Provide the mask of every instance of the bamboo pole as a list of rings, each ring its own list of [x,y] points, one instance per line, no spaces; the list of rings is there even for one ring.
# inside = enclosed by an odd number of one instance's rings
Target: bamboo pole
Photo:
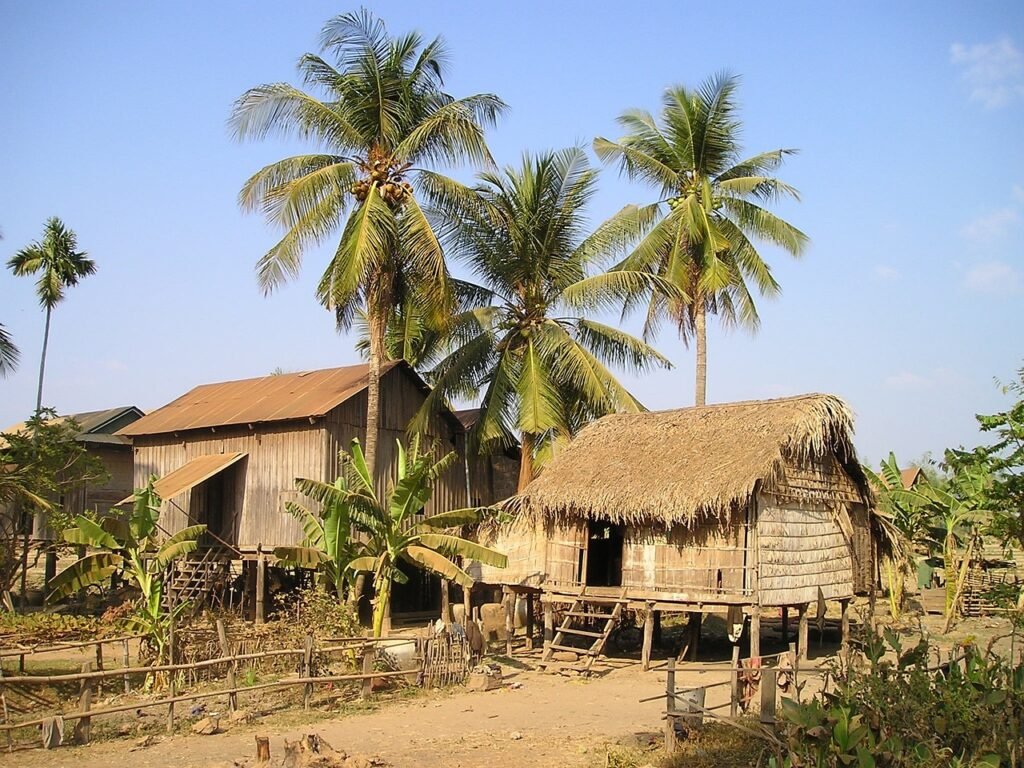
[[[65,720],[72,720],[87,716],[94,717],[142,709],[167,706],[173,703],[178,703],[227,696],[233,691],[226,689],[216,691],[196,692],[150,702],[137,702],[85,712],[81,711],[61,714]],[[386,672],[374,672],[370,674],[356,674],[307,678],[298,677],[233,689],[237,694],[275,688],[289,687],[309,683],[327,683],[356,681],[375,678],[407,677],[417,673],[417,669]],[[36,727],[48,721],[51,717],[45,717],[23,722],[0,725],[0,730],[14,730],[22,728]]]
[[[216,626],[222,656],[226,658],[231,656],[231,646],[227,634],[225,625],[223,619],[217,619]],[[233,660],[228,664],[227,677],[228,687],[233,689],[237,686],[236,673],[237,661]],[[229,710],[234,713],[237,709],[237,694],[233,693],[229,695]]]

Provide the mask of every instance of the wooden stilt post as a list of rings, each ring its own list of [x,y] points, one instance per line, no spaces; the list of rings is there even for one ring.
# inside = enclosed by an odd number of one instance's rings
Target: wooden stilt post
[[[849,650],[850,628],[849,614],[848,610],[850,601],[848,599],[840,600],[841,616],[841,657],[844,663],[848,663],[849,659]]]
[[[800,658],[796,648],[796,644],[791,642],[788,645],[790,655],[793,661],[793,685],[794,695],[797,702],[800,702],[800,687],[799,680]]]
[[[662,647],[663,642],[662,631],[662,611],[658,610],[654,610],[654,621],[652,643],[653,647]]]
[[[649,670],[653,641],[655,619],[654,616],[653,603],[648,603],[643,628],[643,642],[641,659],[642,663],[642,669],[645,671]]]
[[[730,717],[738,717],[740,698],[740,673],[739,669],[740,661],[740,650],[739,643],[737,642],[732,644],[730,682],[731,680],[730,694]]]
[[[666,695],[665,740],[665,750],[670,754],[674,753],[676,746],[675,719],[675,694],[676,690],[675,681],[675,658],[669,657],[667,667]]]
[[[809,609],[809,604],[801,604],[798,608],[799,615],[798,642],[799,658],[805,662],[808,658]]]
[[[760,643],[761,625],[761,614],[759,605],[753,605],[751,609],[750,634],[750,656],[752,659],[761,657]]]
[[[526,594],[526,646],[528,650],[534,650],[534,594],[531,592]]]
[[[451,607],[450,602],[450,586],[448,580],[442,578],[440,581],[440,590],[441,606],[440,619],[446,627],[450,625],[452,621]]]
[[[544,643],[546,645],[552,642],[554,637],[554,610],[551,603],[545,602],[543,606],[544,625],[543,634]]]
[[[690,634],[689,660],[693,661],[697,661],[703,615],[703,612],[690,612],[688,625]]]
[[[464,615],[463,624],[464,628],[467,627],[472,619],[472,592],[470,587],[464,587],[462,592],[463,598]]]
[[[177,603],[175,594],[172,590],[171,597],[171,606],[169,618],[168,635],[168,663],[172,665],[176,663],[176,653],[175,620],[174,613]],[[177,694],[177,672],[171,669],[168,673],[169,686],[168,689],[170,697],[172,700],[168,705],[167,724],[167,732],[173,735],[174,727],[174,704],[173,700]]]
[[[513,653],[514,620],[515,602],[515,595],[508,586],[503,587],[504,596],[506,640],[506,655],[511,657]]]
[[[788,643],[789,639],[789,610],[787,605],[781,608],[781,625],[782,639],[784,643]]]
[[[255,593],[255,603],[256,609],[255,622],[258,626],[265,622],[265,607],[264,603],[266,570],[266,563],[265,558],[262,552],[262,545],[258,545]]]

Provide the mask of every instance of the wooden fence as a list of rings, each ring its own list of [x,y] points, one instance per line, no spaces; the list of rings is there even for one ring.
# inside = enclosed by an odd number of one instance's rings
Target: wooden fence
[[[175,722],[175,706],[186,702],[224,697],[231,713],[238,709],[238,695],[271,689],[302,687],[304,708],[309,709],[315,685],[356,681],[361,684],[361,695],[364,699],[372,694],[372,680],[394,678],[425,679],[425,643],[438,640],[407,639],[416,644],[415,664],[413,668],[394,671],[374,671],[374,662],[381,652],[406,638],[335,637],[326,639],[324,646],[316,646],[313,636],[307,636],[303,648],[273,649],[249,653],[234,652],[222,620],[217,620],[217,631],[221,652],[217,658],[189,662],[144,666],[130,666],[127,651],[129,641],[140,636],[120,637],[42,647],[18,648],[0,651],[0,662],[4,658],[19,657],[19,675],[5,675],[0,667],[0,703],[4,715],[0,730],[6,734],[9,750],[13,747],[12,733],[20,729],[36,728],[50,724],[57,718],[77,721],[74,733],[77,743],[88,743],[92,719],[101,716],[154,708],[166,708],[168,733],[174,730]],[[14,721],[9,710],[7,697],[8,691],[23,691],[76,682],[80,685],[77,708],[70,712],[54,711],[46,716]],[[129,692],[131,678],[166,674],[168,686],[166,696],[156,700],[142,700],[98,708],[92,706],[99,685],[108,680],[123,681],[125,692]],[[97,659],[84,662],[79,673],[40,675],[24,674],[24,657],[95,645]],[[237,672],[241,662],[272,657],[293,657],[299,660],[295,676],[253,685],[239,685]],[[182,674],[220,667],[224,670],[225,686],[211,691],[177,692],[177,680]],[[313,667],[314,654],[321,654],[346,653],[357,663],[358,673],[318,675]],[[121,643],[124,650],[123,667],[104,670],[102,646]],[[446,672],[445,681],[452,676]]]

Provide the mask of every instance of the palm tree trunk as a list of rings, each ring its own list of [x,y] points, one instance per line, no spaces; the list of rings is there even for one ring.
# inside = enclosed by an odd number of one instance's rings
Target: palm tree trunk
[[[697,406],[706,405],[707,360],[706,307],[705,302],[701,299],[696,302],[695,313],[696,370],[695,393]]]
[[[36,407],[35,414],[38,415],[41,409],[44,373],[51,319],[51,308],[47,306],[46,315],[43,344],[39,372]]]
[[[517,493],[521,493],[534,477],[533,467],[533,459],[534,437],[531,433],[522,433],[520,468],[517,489]]]
[[[376,487],[376,457],[380,423],[380,394],[381,374],[386,342],[386,319],[380,311],[368,305],[367,309],[369,329],[369,371],[368,375],[365,459],[370,476]]]

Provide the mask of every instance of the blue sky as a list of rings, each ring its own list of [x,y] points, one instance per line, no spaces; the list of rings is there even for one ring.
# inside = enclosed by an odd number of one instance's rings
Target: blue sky
[[[413,29],[446,37],[452,53],[450,93],[495,92],[512,108],[489,140],[498,163],[515,162],[522,151],[590,143],[595,134],[618,138],[615,116],[627,107],[657,108],[662,89],[673,83],[694,85],[720,69],[741,74],[745,146],[751,153],[783,146],[801,149],[779,173],[804,195],[778,211],[810,235],[811,247],[801,262],[765,248],[784,291],[780,299],[761,303],[762,329],[757,333],[711,331],[709,399],[717,402],[821,391],[842,395],[856,411],[860,451],[874,463],[891,449],[906,458],[979,439],[972,414],[996,410],[1006,402],[992,380],[1009,378],[1024,358],[1020,329],[1024,294],[1024,5],[1017,3],[676,3],[385,3],[370,4],[395,33]],[[3,260],[40,235],[45,218],[56,214],[75,230],[100,271],[75,288],[54,315],[44,401],[66,413],[132,403],[152,410],[200,383],[356,362],[352,339],[338,335],[311,295],[328,253],[310,252],[302,278],[267,299],[257,290],[253,265],[277,236],[260,218],[240,213],[235,197],[246,177],[265,164],[305,148],[298,143],[237,144],[224,126],[233,101],[251,85],[294,78],[297,57],[315,48],[319,28],[328,17],[358,7],[331,3],[25,3],[0,0],[0,256]],[[24,352],[20,371],[0,384],[0,425],[16,422],[32,410],[43,320],[28,280],[0,273],[0,317]],[[677,367],[627,382],[651,409],[692,404],[692,352],[664,333],[657,344]],[[609,168],[591,214],[595,222],[626,204],[651,200],[653,191],[621,181]]]

